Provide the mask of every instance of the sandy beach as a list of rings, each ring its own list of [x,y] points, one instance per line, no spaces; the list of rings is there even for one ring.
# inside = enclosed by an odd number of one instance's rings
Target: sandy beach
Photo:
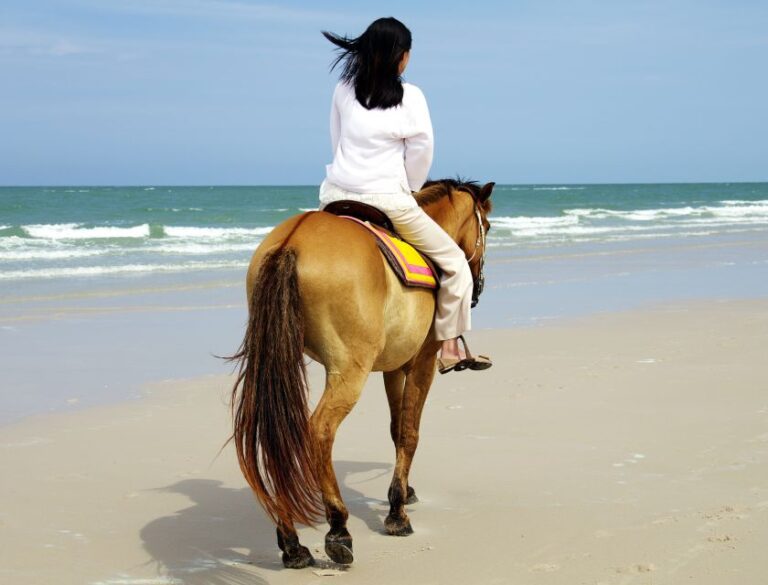
[[[301,529],[301,540],[314,551],[318,566],[300,571],[283,570],[274,540],[274,530],[246,488],[230,446],[218,453],[229,432],[228,395],[232,380],[228,375],[168,381],[146,387],[141,400],[65,413],[34,416],[0,428],[0,581],[17,584],[313,583],[335,581],[351,583],[742,584],[763,582],[767,568],[763,552],[768,544],[768,414],[766,346],[768,342],[768,300],[670,302],[650,309],[568,319],[546,325],[473,333],[473,347],[491,350],[497,365],[486,373],[460,373],[437,378],[427,404],[411,480],[421,501],[408,509],[416,534],[404,539],[383,534],[386,492],[394,462],[381,376],[371,376],[359,404],[340,429],[335,451],[336,468],[349,509],[356,561],[347,571],[328,562],[321,549],[325,527]],[[322,374],[316,364],[309,369],[315,401]]]

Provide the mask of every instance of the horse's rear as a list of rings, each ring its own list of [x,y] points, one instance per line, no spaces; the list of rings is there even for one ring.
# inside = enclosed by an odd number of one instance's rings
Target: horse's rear
[[[301,567],[312,562],[310,552],[299,544],[293,521],[309,524],[323,513],[332,527],[326,538],[326,552],[335,562],[352,562],[352,540],[345,526],[348,514],[341,497],[330,457],[336,429],[355,404],[370,371],[395,372],[386,379],[390,403],[402,399],[404,377],[397,372],[417,355],[428,335],[434,312],[434,293],[425,289],[405,289],[385,263],[371,234],[360,225],[324,212],[314,212],[291,218],[274,229],[254,253],[248,273],[249,324],[240,354],[241,370],[233,402],[235,417],[234,438],[242,471],[268,514],[278,524],[278,539],[286,566]],[[324,365],[327,373],[325,391],[310,419],[307,403],[303,352]]]
[[[247,280],[248,299],[251,298],[258,272],[266,254],[281,249],[294,250],[304,327],[305,352],[332,372],[345,371],[353,365],[364,367],[366,372],[395,370],[414,356],[429,331],[434,311],[434,294],[424,288],[405,288],[390,268],[386,265],[374,239],[367,230],[355,223],[327,213],[315,212],[291,218],[274,229],[256,250],[250,265]]]

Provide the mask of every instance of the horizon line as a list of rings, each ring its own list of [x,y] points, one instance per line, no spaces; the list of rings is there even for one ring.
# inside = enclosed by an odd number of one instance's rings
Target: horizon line
[[[0,189],[15,188],[87,187],[99,188],[108,187],[212,187],[298,187],[319,188],[320,184],[300,183],[215,183],[149,183],[99,184],[77,183],[65,184],[58,183],[54,184],[6,184],[0,185]],[[768,179],[754,180],[682,181],[647,181],[567,182],[523,182],[519,183],[507,182],[495,182],[495,186],[595,186],[618,185],[679,185],[683,184],[698,185],[747,184],[759,184],[768,183]],[[442,179],[429,179],[433,180],[444,180]]]

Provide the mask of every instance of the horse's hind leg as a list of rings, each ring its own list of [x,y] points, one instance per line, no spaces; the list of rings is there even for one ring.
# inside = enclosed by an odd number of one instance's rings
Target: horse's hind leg
[[[404,370],[401,369],[390,372],[384,372],[384,382],[391,415],[390,431],[392,440],[397,451],[399,444],[402,404],[406,374]],[[414,488],[409,485],[407,487],[406,504],[413,504],[418,502],[418,497],[416,496]]]
[[[341,564],[349,564],[353,562],[352,538],[347,529],[348,511],[342,499],[332,463],[332,451],[335,435],[339,425],[357,402],[370,369],[355,366],[343,371],[327,371],[325,391],[310,421],[316,446],[319,465],[321,486],[326,515],[330,528],[325,540],[325,552],[334,561]]]
[[[314,560],[309,550],[304,546],[299,543],[298,535],[292,522],[289,524],[280,523],[276,528],[278,546],[282,552],[282,562],[286,568],[300,569],[314,564]]]
[[[418,444],[420,420],[424,404],[435,373],[436,347],[428,342],[421,350],[405,380],[403,392],[400,402],[399,423],[396,444],[396,465],[388,495],[390,510],[385,522],[386,531],[391,535],[406,536],[414,532],[404,508],[409,498],[408,485],[408,478],[412,461]]]

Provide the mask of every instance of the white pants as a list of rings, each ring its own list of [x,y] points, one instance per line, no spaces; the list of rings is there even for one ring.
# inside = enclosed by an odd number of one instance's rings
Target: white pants
[[[473,289],[473,280],[469,265],[463,252],[447,233],[419,207],[402,210],[385,211],[401,237],[435,262],[441,269],[440,287],[437,292],[437,305],[434,328],[437,340],[453,339],[471,329],[471,301]]]
[[[355,200],[370,204],[384,212],[389,217],[400,236],[436,263],[442,271],[439,288],[437,292],[437,305],[435,319],[435,333],[438,340],[453,339],[471,329],[471,300],[473,288],[472,275],[464,253],[448,234],[417,205],[409,193],[378,194],[361,194],[344,190],[333,184],[326,181],[321,186],[320,193],[321,209],[330,202],[342,199]]]

